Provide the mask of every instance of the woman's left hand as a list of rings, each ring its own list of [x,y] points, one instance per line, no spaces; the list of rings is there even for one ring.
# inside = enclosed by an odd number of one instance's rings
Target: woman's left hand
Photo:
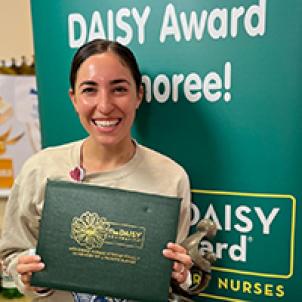
[[[172,278],[174,279],[180,284],[186,281],[187,277],[188,277],[189,271],[193,264],[191,257],[187,254],[187,250],[185,248],[178,244],[174,243],[168,243],[166,249],[163,250],[163,255],[167,258],[174,261],[173,267]]]

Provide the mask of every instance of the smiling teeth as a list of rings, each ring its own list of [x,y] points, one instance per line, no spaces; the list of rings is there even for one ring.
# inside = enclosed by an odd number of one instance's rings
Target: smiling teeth
[[[102,121],[95,121],[95,124],[99,127],[110,127],[114,126],[118,124],[119,120],[115,120],[109,121],[104,120]]]

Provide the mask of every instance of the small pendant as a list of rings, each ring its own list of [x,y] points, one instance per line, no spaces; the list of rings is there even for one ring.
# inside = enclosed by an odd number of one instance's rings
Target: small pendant
[[[85,173],[86,175],[85,169],[79,166],[76,167],[72,170],[69,172],[71,178],[76,181],[81,182],[85,177]]]

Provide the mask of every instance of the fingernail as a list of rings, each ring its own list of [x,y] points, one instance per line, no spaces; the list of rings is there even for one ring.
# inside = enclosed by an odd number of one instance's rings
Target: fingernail
[[[39,268],[43,269],[45,266],[45,264],[41,262],[39,264]]]
[[[167,249],[163,249],[162,253],[165,255],[165,254],[169,252],[169,250]]]

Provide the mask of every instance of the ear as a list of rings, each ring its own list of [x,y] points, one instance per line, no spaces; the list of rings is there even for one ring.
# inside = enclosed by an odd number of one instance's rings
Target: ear
[[[142,101],[144,94],[144,89],[143,85],[140,85],[139,92],[138,90],[137,96],[137,100],[136,109],[138,109]]]
[[[78,112],[77,107],[76,96],[75,98],[74,90],[70,88],[69,91],[69,96],[72,103],[76,112]]]

